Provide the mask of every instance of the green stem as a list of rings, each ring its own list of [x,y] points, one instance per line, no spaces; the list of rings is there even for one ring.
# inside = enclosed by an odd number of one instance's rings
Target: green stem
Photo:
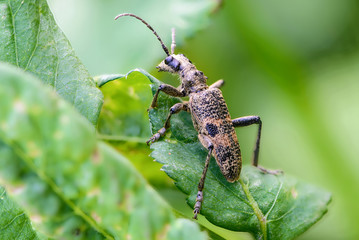
[[[267,224],[266,217],[264,216],[257,203],[251,194],[248,187],[243,181],[242,179],[239,179],[239,181],[253,210],[259,221],[260,227],[262,232],[263,240],[267,240]]]

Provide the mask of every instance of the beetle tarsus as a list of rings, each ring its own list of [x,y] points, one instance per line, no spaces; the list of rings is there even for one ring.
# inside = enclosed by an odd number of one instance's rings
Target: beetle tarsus
[[[270,174],[275,175],[283,174],[284,172],[281,170],[274,170],[266,169],[260,166],[254,166],[256,167],[261,171],[266,174]]]
[[[164,135],[166,130],[165,128],[161,128],[158,132],[151,137],[146,143],[148,145],[150,144],[148,143],[153,143],[159,139],[160,137]]]
[[[194,210],[193,212],[194,214],[193,219],[196,219],[197,221],[197,216],[200,212],[201,207],[203,199],[203,193],[202,191],[198,191],[196,199],[196,202],[194,206]]]

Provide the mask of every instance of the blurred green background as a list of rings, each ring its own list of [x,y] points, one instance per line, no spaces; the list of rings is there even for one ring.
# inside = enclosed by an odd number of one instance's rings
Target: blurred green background
[[[359,2],[352,0],[288,0],[252,0],[222,1],[196,1],[150,1],[50,0],[49,4],[59,25],[66,34],[75,50],[92,75],[111,73],[125,73],[135,68],[143,68],[165,82],[178,85],[176,78],[155,71],[155,67],[165,56],[157,40],[146,27],[135,19],[125,18],[118,21],[112,20],[118,13],[129,12],[137,14],[149,22],[169,46],[172,26],[176,28],[177,52],[185,53],[208,78],[209,84],[221,78],[227,82],[222,90],[233,118],[246,115],[258,115],[262,118],[263,126],[260,164],[268,168],[281,169],[286,173],[329,190],[334,195],[328,214],[312,228],[297,239],[359,239],[359,189],[359,146],[359,27]],[[190,212],[184,201],[185,197],[176,190],[168,177],[159,171],[160,165],[151,161],[148,148],[134,140],[129,145],[118,141],[119,149],[132,159],[152,184],[178,209]],[[249,165],[256,132],[256,126],[237,130],[245,163]],[[126,127],[125,135],[142,138],[149,137],[149,129]],[[242,239],[250,239],[248,234],[226,233],[228,238],[235,236]],[[137,120],[139,125],[147,121],[145,107]],[[110,91],[105,97],[116,97],[116,92]],[[125,106],[118,103],[119,108]]]

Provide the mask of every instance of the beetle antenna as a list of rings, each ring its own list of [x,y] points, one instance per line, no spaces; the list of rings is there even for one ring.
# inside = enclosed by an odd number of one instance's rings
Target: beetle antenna
[[[176,48],[175,35],[175,28],[172,28],[172,37],[171,50],[171,54],[174,54],[175,46]]]
[[[135,18],[139,20],[143,23],[150,29],[160,42],[163,49],[167,55],[168,56],[170,56],[168,48],[167,48],[159,36],[153,28],[144,20],[136,15],[129,13],[122,13],[124,14],[120,14],[115,17],[115,21],[116,20],[121,17],[126,16],[130,16]]]

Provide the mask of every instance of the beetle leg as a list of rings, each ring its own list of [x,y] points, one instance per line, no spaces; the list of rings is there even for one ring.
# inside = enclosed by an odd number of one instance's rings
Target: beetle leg
[[[258,129],[256,143],[253,156],[252,165],[256,167],[265,173],[276,174],[282,173],[282,171],[280,170],[269,170],[264,168],[260,166],[258,166],[258,160],[260,144],[261,132],[262,126],[262,122],[259,116],[247,116],[238,118],[232,120],[232,123],[234,127],[241,127],[248,126],[254,124],[258,124]]]
[[[201,178],[198,185],[198,191],[196,199],[196,202],[194,206],[194,214],[193,218],[197,220],[197,216],[200,211],[203,200],[203,192],[204,184],[206,176],[207,171],[209,166],[209,164],[213,149],[213,145],[211,142],[207,137],[203,135],[199,135],[199,138],[201,142],[209,151],[206,159],[205,164]]]
[[[221,88],[224,84],[224,80],[221,79],[217,81],[216,82],[209,86],[209,88]]]
[[[185,96],[184,92],[183,92],[172,86],[167,84],[161,84],[157,90],[154,96],[150,107],[153,108],[155,108],[157,105],[157,100],[159,92],[162,91],[167,94],[174,97],[183,97]]]
[[[147,144],[147,146],[150,142],[152,143],[156,141],[162,136],[164,136],[167,129],[170,128],[170,120],[172,115],[175,114],[176,114],[183,110],[188,111],[188,103],[186,102],[182,103],[178,103],[174,105],[170,108],[170,111],[164,124],[164,127],[162,128],[156,133],[146,142]]]
[[[246,117],[242,117],[234,119],[232,121],[234,127],[241,127],[248,126],[254,124],[258,124],[258,129],[256,142],[254,152],[252,163],[252,165],[258,167],[258,158],[259,154],[260,142],[261,134],[262,124],[261,120],[259,116],[244,116]]]

